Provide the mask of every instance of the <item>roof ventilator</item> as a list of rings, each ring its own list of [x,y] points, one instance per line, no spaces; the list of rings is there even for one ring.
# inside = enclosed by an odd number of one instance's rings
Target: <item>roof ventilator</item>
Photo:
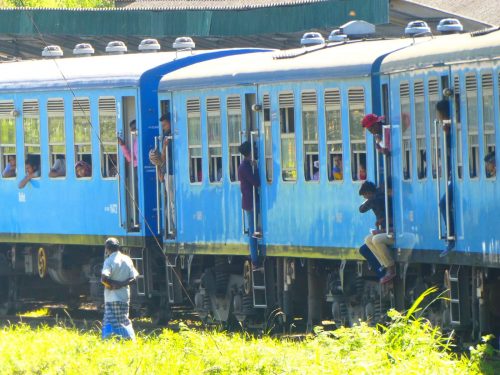
[[[106,53],[114,55],[123,54],[127,52],[127,47],[124,42],[120,41],[113,41],[109,42],[105,49]]]
[[[42,52],[42,57],[47,58],[58,58],[63,56],[63,52],[60,46],[56,45],[49,45],[45,47],[44,48]]]
[[[76,56],[83,57],[87,57],[93,55],[95,51],[91,44],[87,43],[79,43],[81,44],[77,44],[73,50],[73,54]]]
[[[158,39],[154,39],[150,38],[152,39],[145,39],[141,41],[138,47],[139,51],[145,53],[157,52],[162,48],[157,40]]]
[[[191,37],[182,36],[184,37],[180,37],[176,38],[172,45],[172,46],[176,51],[176,58],[178,53],[179,52],[186,51],[190,51],[192,55],[192,51],[195,47],[195,43]]]

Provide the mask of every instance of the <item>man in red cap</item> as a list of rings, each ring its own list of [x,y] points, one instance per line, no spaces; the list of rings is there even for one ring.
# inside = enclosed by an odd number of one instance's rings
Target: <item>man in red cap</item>
[[[367,114],[362,120],[361,125],[366,129],[375,137],[376,145],[378,151],[388,156],[390,153],[390,145],[389,132],[385,132],[383,141],[382,137],[383,131],[383,122],[386,118],[383,116],[378,116],[375,114]]]

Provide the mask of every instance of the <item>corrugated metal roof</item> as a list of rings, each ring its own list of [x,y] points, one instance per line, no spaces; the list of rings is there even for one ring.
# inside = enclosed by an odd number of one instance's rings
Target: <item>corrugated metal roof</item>
[[[394,40],[381,40],[361,41],[331,45],[325,48],[311,47],[285,51],[259,53],[237,57],[228,57],[217,61],[205,62],[165,75],[160,82],[160,90],[166,91],[184,89],[223,86],[228,86],[300,80],[330,79],[336,77],[344,77],[361,76],[370,74],[374,61],[380,56],[411,44],[411,39],[396,39]]]
[[[212,0],[208,1],[198,0],[140,0],[138,1],[116,1],[116,6],[123,9],[160,9],[164,10],[179,9],[208,9],[212,10],[221,9],[242,9],[265,8],[292,5],[300,5],[321,2],[333,1],[331,0],[278,0],[274,1],[264,0],[252,0],[248,1],[240,0]]]

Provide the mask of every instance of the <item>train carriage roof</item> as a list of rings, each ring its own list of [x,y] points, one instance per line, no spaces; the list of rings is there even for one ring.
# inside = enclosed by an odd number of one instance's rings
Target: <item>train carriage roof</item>
[[[339,43],[325,47],[312,47],[283,51],[276,51],[257,53],[247,55],[227,57],[222,60],[203,62],[165,75],[160,82],[160,91],[169,91],[187,89],[242,85],[249,84],[322,79],[341,77],[352,77],[365,76],[371,73],[373,64],[379,57],[398,49],[404,48],[413,42],[409,39],[356,41],[345,43]]]
[[[398,51],[388,56],[383,62],[381,69],[381,73],[388,73],[400,71],[412,70],[461,62],[474,61],[484,59],[496,59],[500,58],[500,30],[482,33],[478,32],[463,34],[456,34],[431,38],[417,38],[421,41],[410,48]]]
[[[175,59],[175,52],[162,52],[158,53],[116,55],[104,56],[78,57],[55,59],[34,60],[4,63],[0,63],[0,91],[17,91],[78,88],[107,87],[124,87],[137,86],[141,75],[148,70]]]

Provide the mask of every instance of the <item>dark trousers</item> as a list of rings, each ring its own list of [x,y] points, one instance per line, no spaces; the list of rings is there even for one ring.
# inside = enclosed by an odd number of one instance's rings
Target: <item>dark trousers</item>
[[[371,251],[366,244],[363,244],[359,249],[360,254],[366,259],[370,266],[372,268],[379,278],[381,278],[385,275],[385,271],[375,256]]]

